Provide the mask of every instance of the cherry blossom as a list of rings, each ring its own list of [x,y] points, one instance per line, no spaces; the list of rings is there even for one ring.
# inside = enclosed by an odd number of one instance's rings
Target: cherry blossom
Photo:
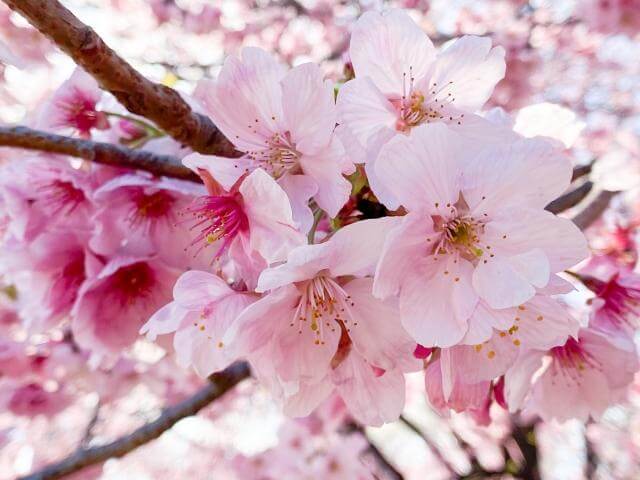
[[[213,178],[210,163],[197,158],[186,159],[187,164],[202,176],[207,186],[208,195],[198,197],[184,210],[185,220],[191,224],[192,238],[190,243],[196,250],[196,255],[203,249],[211,245],[215,247],[214,259],[227,251],[248,284],[254,286],[257,275],[268,264],[284,260],[289,250],[305,241],[304,235],[295,228],[294,213],[289,199],[283,189],[263,169],[258,169],[239,180],[227,191]]]
[[[590,258],[588,262],[580,268],[578,276],[581,282],[595,294],[595,298],[589,300],[593,307],[592,313],[593,317],[590,322],[592,326],[606,330],[620,331],[632,335],[638,325],[638,303],[640,299],[640,277],[626,266],[617,264],[614,260],[607,256],[595,256]]]
[[[439,53],[431,41],[403,10],[391,10],[385,13],[367,12],[355,23],[349,51],[356,78],[342,86],[338,98],[338,109],[342,135],[352,155],[361,163],[368,163],[367,171],[375,191],[380,188],[374,164],[381,145],[398,133],[408,134],[417,126],[430,123],[445,123],[471,134],[487,137],[486,130],[492,127],[473,113],[481,108],[490,96],[495,84],[505,75],[504,50],[499,47],[491,48],[491,39],[471,36],[461,37]]]
[[[0,10],[0,480],[37,476],[51,464],[72,465],[68,478],[107,478],[344,479],[405,478],[632,478],[638,466],[637,427],[640,385],[637,378],[639,185],[638,96],[640,42],[637,0],[531,2],[516,0],[461,2],[402,0],[371,2],[228,0],[217,5],[204,1],[115,0],[93,3],[22,0]],[[45,16],[32,13],[46,3]]]
[[[185,367],[193,365],[198,374],[205,377],[214,372],[221,370],[236,360],[225,346],[223,340],[227,331],[242,311],[256,299],[252,294],[233,291],[224,280],[217,276],[204,272],[190,271],[183,274],[177,281],[174,287],[174,300],[155,313],[141,329],[141,333],[146,333],[149,340],[155,340],[158,335],[164,335],[175,332],[173,342],[178,362]]]
[[[71,325],[75,338],[79,344],[101,355],[117,354],[122,349],[131,345],[137,338],[142,325],[159,307],[168,302],[171,296],[171,289],[178,276],[178,271],[158,261],[148,257],[139,257],[123,256],[113,258],[92,278],[83,283],[72,309],[72,320]]]
[[[517,306],[529,300],[549,282],[550,275],[573,265],[587,255],[584,237],[572,223],[542,210],[544,206],[566,188],[571,172],[568,162],[547,142],[535,139],[518,141],[500,148],[491,146],[472,155],[473,145],[444,125],[429,125],[417,128],[410,137],[398,136],[385,145],[376,164],[379,177],[386,179],[387,187],[410,213],[395,219],[395,227],[389,234],[376,273],[374,293],[383,299],[399,293],[402,322],[418,343],[427,346],[451,346],[461,341],[468,328],[469,320],[481,299],[491,308],[499,309]]]
[[[70,131],[84,138],[90,137],[93,129],[106,129],[109,125],[108,119],[105,113],[96,109],[102,93],[95,80],[80,68],[77,68],[69,79],[61,85],[44,107],[38,120],[38,125],[45,129],[60,131]]]
[[[578,338],[569,338],[564,345],[552,348],[548,352],[532,350],[522,355],[506,374],[505,381],[505,390],[507,403],[512,411],[521,407],[525,400],[527,409],[538,414],[545,420],[556,419],[562,421],[572,418],[578,418],[585,421],[591,416],[597,420],[611,402],[617,402],[622,398],[638,367],[638,359],[634,343],[625,336],[607,334],[591,328],[580,329]]]
[[[187,208],[194,196],[205,194],[204,188],[194,183],[165,178],[154,178],[148,175],[130,173],[118,176],[104,183],[94,192],[93,199],[96,206],[92,220],[95,226],[89,243],[93,251],[101,255],[109,256],[119,254],[157,255],[165,262],[176,267],[206,265],[207,261],[201,259],[199,264],[185,250],[191,241],[191,233],[187,225],[180,221],[179,212]]]
[[[354,416],[372,424],[379,424],[398,416],[402,407],[404,394],[402,372],[416,363],[411,359],[414,345],[397,321],[397,312],[394,302],[377,301],[371,294],[372,279],[363,277],[372,273],[385,231],[390,224],[387,218],[356,223],[339,230],[325,243],[298,247],[290,252],[286,263],[264,270],[258,281],[257,292],[269,292],[245,310],[227,334],[226,344],[234,344],[238,351],[247,354],[257,370],[259,377],[273,376],[282,389],[286,410],[293,415],[306,415],[336,387]]]
[[[329,81],[325,81],[318,66],[310,63],[301,65],[288,71],[266,52],[256,48],[244,48],[241,58],[228,57],[216,81],[202,81],[196,94],[218,126],[244,155],[233,161],[219,157],[195,158],[200,164],[207,163],[213,177],[228,190],[241,175],[256,168],[262,168],[276,178],[290,197],[296,221],[300,223],[302,231],[306,232],[312,224],[312,215],[306,204],[311,196],[333,218],[348,198],[350,184],[341,174],[352,172],[352,166],[344,155],[342,145],[333,133],[336,123],[336,114],[333,89]]]

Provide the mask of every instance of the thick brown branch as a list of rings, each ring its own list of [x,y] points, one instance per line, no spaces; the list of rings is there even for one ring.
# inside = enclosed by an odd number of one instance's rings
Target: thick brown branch
[[[158,419],[143,426],[131,433],[108,444],[85,449],[81,448],[70,456],[59,462],[22,478],[21,480],[51,480],[58,479],[87,467],[101,463],[111,458],[119,458],[139,447],[157,438],[181,419],[193,415],[223,395],[241,381],[251,376],[247,363],[236,363],[223,371],[210,377],[210,382],[191,397],[176,405],[165,409]]]
[[[567,192],[548,204],[545,209],[555,214],[562,212],[577,205],[579,203],[589,194],[593,187],[593,182],[587,181],[573,190]]]
[[[572,218],[573,222],[582,230],[586,229],[602,215],[609,205],[610,201],[618,192],[602,191],[597,194],[598,195],[578,213]]]
[[[200,153],[228,156],[236,156],[233,146],[207,117],[194,112],[178,93],[172,89],[148,80],[121,58],[88,26],[84,24],[57,0],[3,0],[9,7],[24,16],[31,24],[52,41],[86,71],[96,79],[102,88],[110,92],[131,112],[145,117],[156,123],[159,127],[181,143]]]
[[[97,142],[57,135],[31,129],[27,127],[18,126],[16,127],[0,127],[0,146],[14,147],[72,156],[95,162],[113,166],[145,170],[157,175],[195,181],[199,181],[199,177],[183,165],[177,157],[156,154],[142,150],[135,150],[114,144]]]

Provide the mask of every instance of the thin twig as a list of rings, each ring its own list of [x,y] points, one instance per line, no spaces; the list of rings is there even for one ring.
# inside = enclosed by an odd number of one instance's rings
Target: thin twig
[[[22,126],[14,127],[0,127],[0,146],[14,147],[45,152],[67,155],[84,159],[88,161],[119,167],[145,170],[156,175],[164,176],[200,182],[199,177],[189,169],[183,166],[180,160],[174,156],[156,154],[148,151],[131,149],[115,144],[98,142],[62,136],[36,130]]]
[[[548,204],[545,209],[555,214],[562,212],[577,205],[579,203],[589,194],[593,187],[593,183],[590,181],[586,181],[581,185],[574,189],[562,195]]]
[[[422,431],[419,427],[412,422],[403,415],[401,415],[399,419],[401,423],[402,423],[416,434],[423,440],[427,447],[442,465],[451,473],[455,473],[456,469],[450,463],[443,455],[439,448],[435,445],[432,442]]]
[[[81,448],[66,458],[57,463],[48,466],[43,469],[21,478],[21,480],[53,480],[58,479],[87,467],[101,463],[111,458],[118,458],[157,438],[183,418],[194,415],[199,411],[223,395],[237,384],[250,376],[250,369],[246,363],[241,362],[232,365],[223,371],[209,377],[209,383],[189,398],[164,410],[158,419],[146,424],[131,433],[105,445],[88,448]]]
[[[594,197],[592,201],[588,204],[578,213],[572,218],[573,222],[582,230],[586,229],[602,215],[609,205],[610,201],[618,192],[605,191],[601,191]]]
[[[238,156],[232,144],[224,136],[209,118],[193,111],[178,92],[166,86],[152,82],[143,76],[105,44],[93,29],[83,23],[57,0],[3,0],[9,7],[23,16],[37,29],[52,41],[88,73],[94,77],[102,88],[112,93],[124,107],[132,113],[146,117],[178,141],[201,153],[228,156]]]
[[[395,468],[378,448],[367,438],[369,445],[365,452],[366,453],[371,455],[374,459],[378,465],[385,473],[389,480],[404,480],[404,476]]]
[[[80,447],[83,448],[87,447],[91,442],[93,438],[93,431],[99,419],[101,404],[99,400],[94,408],[92,416],[85,429],[85,432],[80,442]]]
[[[381,471],[384,472],[386,478],[390,480],[404,480],[404,476],[393,465],[370,439],[366,433],[366,431],[363,426],[354,422],[349,422],[344,425],[343,432],[346,433],[358,432],[367,441],[368,445],[367,449],[364,451],[364,455],[370,455],[378,466]]]
[[[574,167],[571,181],[573,182],[574,181],[582,177],[591,173],[593,165],[593,161],[589,163],[584,165],[581,165]]]

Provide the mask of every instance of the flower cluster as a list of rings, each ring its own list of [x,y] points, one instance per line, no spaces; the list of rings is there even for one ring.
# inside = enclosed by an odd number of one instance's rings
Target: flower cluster
[[[67,327],[77,345],[90,352],[93,365],[113,363],[145,335],[203,378],[243,358],[289,416],[307,416],[334,393],[359,423],[376,426],[397,419],[405,406],[405,373],[423,371],[427,398],[438,409],[471,412],[478,421],[486,423],[493,401],[512,411],[524,409],[545,418],[596,417],[623,395],[639,364],[631,334],[636,326],[640,284],[634,273],[624,269],[604,277],[573,268],[590,254],[585,237],[573,222],[544,209],[570,185],[573,168],[565,150],[567,135],[534,123],[535,112],[522,112],[514,121],[501,111],[483,109],[505,72],[505,51],[487,38],[466,35],[438,48],[403,10],[364,13],[352,29],[349,53],[353,76],[336,87],[313,62],[289,68],[255,46],[227,58],[216,79],[201,81],[189,102],[201,113],[208,115],[241,155],[233,159],[195,153],[165,137],[156,127],[128,113],[80,69],[47,101],[35,123],[41,128],[173,154],[201,178],[202,184],[109,167],[74,163],[65,157],[30,155],[3,167],[0,195],[2,210],[2,275],[17,288],[19,311],[33,334]],[[562,300],[574,287],[566,278],[578,279],[597,294],[590,320],[582,323]],[[15,394],[14,411],[47,396],[38,384],[28,384]],[[61,408],[64,396],[46,401],[47,412]]]

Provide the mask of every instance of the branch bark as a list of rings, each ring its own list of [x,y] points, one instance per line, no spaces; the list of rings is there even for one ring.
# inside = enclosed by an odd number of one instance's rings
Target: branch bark
[[[144,425],[133,432],[108,444],[89,448],[81,448],[65,459],[24,477],[18,480],[53,480],[58,479],[87,467],[101,463],[111,458],[119,458],[139,447],[157,438],[183,418],[194,415],[203,408],[223,395],[237,384],[250,376],[250,368],[246,363],[241,362],[232,365],[223,371],[209,377],[209,383],[191,397],[173,406],[166,408],[157,420]]]
[[[618,192],[602,191],[597,194],[598,195],[578,213],[572,218],[573,222],[582,230],[586,229],[602,215],[609,205],[610,201]]]
[[[200,182],[199,177],[189,169],[183,166],[180,160],[174,156],[156,154],[142,150],[130,149],[116,144],[97,142],[58,135],[31,129],[27,127],[18,126],[16,127],[0,127],[0,146],[14,147],[72,156],[89,161],[113,166],[145,170],[153,174]]]
[[[545,209],[555,214],[562,212],[570,208],[575,206],[583,200],[591,191],[593,187],[593,183],[591,181],[587,181],[573,190],[567,192],[548,204]]]
[[[93,29],[83,23],[57,0],[3,0],[9,7],[23,16],[37,29],[52,41],[86,71],[94,77],[102,88],[110,92],[131,112],[148,118],[179,142],[200,153],[227,156],[238,156],[233,146],[208,117],[194,112],[191,108],[176,91],[166,86],[154,83],[143,76],[105,44]]]
[[[574,167],[572,176],[571,180],[572,182],[582,177],[591,173],[594,162],[593,161],[589,163],[584,165],[581,165]]]

